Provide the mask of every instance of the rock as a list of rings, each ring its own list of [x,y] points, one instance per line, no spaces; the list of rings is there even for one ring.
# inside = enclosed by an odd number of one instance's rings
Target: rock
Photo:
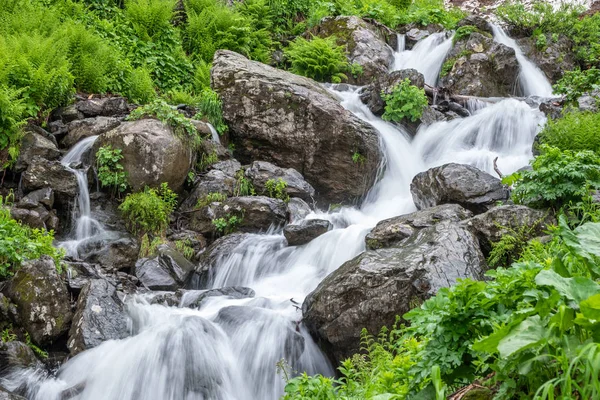
[[[187,282],[190,275],[196,267],[182,255],[168,246],[163,245],[158,248],[159,256],[152,258],[144,258],[137,261],[135,265],[135,274],[143,286],[151,290],[160,290],[173,291],[183,286]]]
[[[16,172],[21,172],[26,170],[36,156],[49,161],[55,160],[60,157],[61,153],[53,142],[47,138],[33,131],[28,131],[24,136],[21,143],[20,151],[14,168]]]
[[[537,210],[521,205],[504,205],[493,208],[486,212],[463,221],[462,224],[467,227],[478,237],[483,253],[487,256],[491,250],[491,245],[499,241],[504,235],[509,234],[514,230],[525,235],[519,239],[528,240],[543,235],[550,225],[556,224],[556,220],[552,214],[548,211]],[[522,228],[527,228],[527,231],[523,231]]]
[[[228,160],[220,161],[210,166],[210,169],[215,170],[222,171],[226,176],[236,177],[241,168],[240,162],[234,159],[230,159]]]
[[[55,195],[55,199],[62,204],[76,197],[79,190],[76,176],[58,161],[50,161],[36,156],[30,162],[29,166],[22,176],[22,186],[25,193],[31,192],[35,190],[48,188],[52,189]]]
[[[591,112],[595,113],[599,111],[599,104],[600,94],[600,90],[595,90],[591,93],[585,94],[577,99],[577,104],[580,111],[585,112]]]
[[[443,221],[433,226],[422,229],[403,243],[402,247],[366,251],[343,265],[325,278],[315,290],[308,295],[302,306],[304,323],[315,338],[336,363],[359,351],[361,330],[364,326],[370,333],[377,333],[384,326],[392,327],[396,317],[406,313],[414,302],[433,296],[440,288],[452,286],[460,278],[482,279],[485,263],[476,238],[469,230],[452,221]]]
[[[335,203],[351,202],[365,194],[375,180],[382,156],[378,144],[378,135],[373,128],[343,108],[335,98],[323,88],[311,80],[249,60],[238,54],[228,51],[216,51],[211,73],[213,87],[220,94],[223,104],[223,115],[226,122],[239,159],[243,163],[259,160],[268,161],[283,168],[293,168],[301,173],[314,188],[322,201]],[[365,162],[357,165],[352,159],[354,153],[363,155]]]
[[[84,261],[91,263],[96,263],[101,265],[106,268],[114,270],[132,270],[135,266],[140,250],[140,242],[128,234],[115,240],[99,241],[97,248],[87,250],[85,249],[82,250]]]
[[[553,39],[552,34],[545,34],[547,45],[540,49],[535,45],[539,38],[530,36],[524,38],[518,39],[517,42],[525,55],[540,68],[552,83],[556,83],[562,76],[564,72],[573,70],[576,66],[575,54],[573,52],[574,45],[572,41],[563,35],[558,36],[556,41]]]
[[[412,85],[423,88],[425,83],[423,74],[414,69],[406,69],[404,70],[394,71],[389,74],[382,76],[370,85],[363,88],[360,94],[361,101],[368,106],[371,111],[376,115],[382,115],[385,110],[385,102],[381,96],[382,92],[389,94],[392,92],[395,86],[405,79],[409,79]]]
[[[26,398],[12,393],[0,386],[0,400],[26,400]]]
[[[207,241],[205,237],[198,233],[193,231],[185,230],[176,231],[168,236],[169,241],[173,243],[173,247],[177,248],[177,243],[183,243],[187,247],[192,249],[194,256],[190,259],[193,261],[197,260],[201,252],[205,249],[207,245]]]
[[[24,343],[18,341],[0,342],[0,376],[8,373],[15,369],[40,368],[42,365],[35,355],[31,348]],[[0,394],[0,399],[2,398]]]
[[[394,52],[392,48],[387,45],[385,36],[374,26],[355,16],[340,16],[336,17],[327,17],[321,20],[319,24],[312,30],[312,34],[325,38],[334,35],[337,39],[337,44],[341,46],[345,46],[349,63],[361,65],[363,73],[354,77],[350,74],[347,74],[349,82],[358,85],[364,85],[370,83],[379,76],[387,74],[389,68],[392,64],[394,60]]]
[[[457,41],[446,57],[445,63],[453,63],[453,67],[445,76],[441,77],[440,83],[455,94],[461,95],[485,97],[508,97],[512,95],[517,84],[520,68],[514,50],[478,32],[474,32],[467,38]]]
[[[73,121],[84,118],[84,114],[78,110],[76,105],[68,105],[70,106],[60,107],[51,112],[51,119],[54,121],[60,121],[64,124],[67,124]]]
[[[311,207],[303,200],[299,198],[291,198],[288,204],[289,216],[290,214],[289,221],[292,223],[303,219],[312,212]]]
[[[432,226],[442,221],[447,221],[458,222],[473,216],[471,212],[456,204],[443,204],[445,205],[436,206],[404,215],[380,221],[376,226],[365,238],[367,248],[372,250],[396,246],[415,233],[416,230]]]
[[[95,347],[108,340],[116,340],[124,338],[128,335],[127,318],[123,311],[123,304],[117,295],[115,286],[103,279],[94,279],[84,286],[78,298],[77,307],[73,320],[73,324],[69,333],[68,347],[72,356],[91,348]]]
[[[100,135],[113,129],[120,125],[120,120],[112,117],[97,117],[95,118],[88,118],[71,122],[68,126],[68,132],[61,142],[62,146],[69,148],[71,147],[81,140],[88,137],[93,136]]]
[[[254,161],[247,170],[246,168],[245,174],[251,181],[258,194],[269,195],[266,185],[267,181],[272,180],[277,182],[280,178],[288,184],[284,191],[291,197],[298,197],[306,201],[312,201],[315,191],[313,187],[305,180],[299,172],[292,168],[282,169],[268,162],[260,161]]]
[[[158,187],[161,183],[166,182],[172,190],[177,192],[181,190],[193,163],[193,154],[191,147],[174,134],[172,128],[158,120],[152,119],[144,119],[136,121],[125,122],[115,129],[101,135],[94,144],[95,151],[102,146],[109,145],[114,149],[121,149],[123,157],[121,163],[127,175],[128,182],[133,191],[143,190],[145,186]]]
[[[472,166],[450,163],[421,172],[414,177],[411,183],[411,193],[417,209],[422,209],[448,203],[456,203],[476,214],[483,213],[500,201],[508,200],[508,191],[500,180]]]
[[[50,214],[44,207],[38,206],[45,212],[41,213],[39,212],[40,210],[23,209],[15,207],[11,208],[10,212],[12,218],[30,227],[40,229],[45,229],[46,227],[45,221]]]
[[[460,20],[457,24],[457,28],[465,26],[472,26],[476,27],[479,31],[488,33],[493,35],[493,31],[491,26],[487,20],[480,16],[471,14]]]
[[[197,309],[201,308],[203,302],[211,297],[215,297],[224,296],[231,299],[238,299],[251,298],[255,296],[254,290],[246,287],[237,286],[233,287],[226,287],[208,290],[191,290],[182,292],[181,301],[181,307],[197,308]]]
[[[83,262],[65,261],[66,267],[69,272],[67,275],[67,285],[71,293],[72,293],[77,297],[86,284],[87,284],[94,280],[103,279],[104,277],[99,270],[98,266]]]
[[[212,268],[216,267],[219,262],[224,255],[230,255],[236,252],[240,244],[251,236],[249,233],[234,233],[222,237],[214,241],[201,255],[196,267],[194,276],[190,287],[195,288],[204,288],[209,278],[209,273]],[[244,253],[241,249],[240,253]]]
[[[237,180],[234,175],[229,175],[221,170],[215,170],[210,171],[204,175],[200,176],[190,194],[182,203],[180,207],[180,211],[190,211],[196,209],[196,206],[199,200],[204,200],[206,196],[212,193],[220,193],[226,196],[233,196],[237,184]]]
[[[41,204],[49,210],[51,210],[54,204],[54,193],[52,189],[47,187],[31,192],[25,196],[17,203],[17,207],[21,208],[30,209],[35,209]]]
[[[75,105],[76,110],[80,112],[84,117],[89,118],[103,116],[108,117],[123,116],[128,114],[130,110],[126,100],[122,97],[107,97],[103,98],[99,98],[89,99],[77,102]]]
[[[405,49],[408,50],[412,49],[418,42],[424,39],[432,34],[444,31],[444,27],[439,24],[431,24],[424,26],[418,23],[413,23],[400,27],[398,31],[405,35]]]
[[[30,335],[34,343],[41,345],[52,343],[68,331],[72,317],[69,294],[66,286],[58,275],[53,259],[47,256],[42,256],[37,260],[29,261],[24,263],[9,282],[4,292],[17,307],[21,323]]]
[[[332,224],[328,220],[311,219],[302,221],[300,224],[294,225],[288,225],[284,228],[283,233],[290,246],[299,246],[308,243],[314,239],[330,230],[332,228]]]

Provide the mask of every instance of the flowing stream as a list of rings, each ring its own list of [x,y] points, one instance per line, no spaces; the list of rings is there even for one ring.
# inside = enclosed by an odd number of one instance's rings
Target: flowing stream
[[[493,160],[498,156],[498,166],[506,175],[525,165],[531,157],[531,144],[544,118],[542,113],[523,102],[507,99],[483,107],[480,103],[471,105],[472,116],[422,127],[413,139],[403,130],[374,116],[360,100],[356,90],[341,92],[331,91],[340,98],[344,107],[377,129],[384,155],[384,173],[359,208],[345,207],[329,213],[318,211],[306,217],[328,219],[335,228],[304,246],[290,247],[280,233],[250,234],[234,249],[220,255],[212,270],[207,289],[240,286],[252,288],[257,294],[253,299],[213,297],[197,309],[151,305],[142,295],[126,300],[128,314],[131,319],[131,336],[122,340],[106,342],[73,358],[62,366],[55,377],[43,377],[30,371],[15,375],[6,383],[9,388],[26,381],[30,391],[29,398],[43,400],[65,399],[63,391],[75,387],[81,388],[73,398],[91,400],[194,400],[198,399],[225,400],[276,400],[283,393],[284,381],[276,372],[276,363],[282,359],[287,360],[293,370],[331,375],[334,371],[301,323],[300,305],[305,297],[329,274],[345,262],[365,250],[364,237],[378,221],[416,210],[409,189],[412,178],[419,172],[450,161],[471,164],[493,174]],[[414,67],[427,76],[425,80],[434,84],[451,40],[435,33],[419,43],[410,52],[401,48],[396,57],[396,68]],[[77,241],[93,234],[96,228],[90,217],[85,174],[75,169],[81,184]],[[90,138],[76,146],[63,160],[65,164],[82,159],[81,155],[94,139]],[[538,77],[525,67],[522,72],[524,82]]]

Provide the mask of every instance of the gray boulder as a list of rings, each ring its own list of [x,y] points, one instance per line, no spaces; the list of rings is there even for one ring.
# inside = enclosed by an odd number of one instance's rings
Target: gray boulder
[[[354,16],[340,16],[336,17],[328,17],[321,20],[319,24],[312,31],[312,33],[323,38],[334,35],[337,39],[337,44],[345,47],[347,52],[348,62],[351,64],[357,64],[362,67],[363,73],[355,76],[347,74],[349,83],[360,85],[364,85],[370,83],[379,76],[387,74],[389,68],[392,64],[394,60],[393,49],[387,45],[385,36],[374,26],[359,18]]]
[[[206,196],[212,193],[219,193],[228,196],[233,196],[236,188],[237,181],[236,177],[220,170],[215,169],[199,177],[191,193],[182,203],[179,210],[186,211],[190,211],[195,209],[198,201],[206,198]]]
[[[244,163],[257,159],[271,162],[283,168],[292,168],[301,172],[323,201],[335,203],[351,202],[362,196],[374,182],[381,159],[377,133],[373,128],[343,108],[333,96],[314,81],[249,60],[238,54],[228,51],[217,51],[211,72],[212,84],[221,97],[223,104],[223,116],[229,127],[231,139],[235,145],[237,158]],[[364,163],[357,164],[353,160],[354,152],[363,156]]]
[[[255,296],[254,290],[244,287],[234,286],[236,287],[229,287],[207,290],[195,290],[183,291],[181,298],[181,307],[200,308],[206,300],[212,297],[221,297],[223,296],[232,299],[238,299],[251,298]]]
[[[95,150],[102,146],[109,145],[114,149],[121,149],[123,157],[121,163],[127,175],[128,183],[135,192],[147,186],[156,187],[164,182],[168,183],[170,188],[175,191],[179,191],[182,187],[193,162],[193,155],[191,147],[174,134],[172,128],[158,120],[150,119],[143,119],[137,121],[125,122],[115,129],[100,135],[94,145]]]
[[[20,267],[8,283],[4,291],[6,295],[17,307],[20,323],[30,335],[33,342],[39,345],[45,345],[53,342],[68,331],[73,316],[71,311],[69,294],[66,286],[58,275],[55,264],[53,259],[47,256],[43,256],[37,260],[26,262]]]
[[[128,335],[127,318],[123,310],[123,304],[117,295],[116,288],[110,283],[103,279],[93,279],[83,287],[78,299],[77,308],[69,334],[69,338],[67,344],[70,352],[73,356],[85,350],[98,346],[104,341],[122,339]]]
[[[299,224],[287,225],[283,231],[284,235],[290,246],[296,246],[303,245],[309,242],[328,231],[332,228],[332,224],[326,220],[312,219],[303,221]]]
[[[305,181],[301,174],[293,168],[280,168],[275,165],[268,162],[260,161],[255,161],[246,169],[245,174],[251,181],[258,194],[269,195],[266,185],[269,180],[277,181],[281,179],[287,183],[285,191],[290,197],[298,197],[306,201],[312,201],[315,193],[314,189],[309,183]]]
[[[485,265],[476,237],[469,230],[454,222],[444,221],[433,226],[422,229],[397,248],[366,251],[343,265],[324,279],[316,289],[308,295],[303,304],[303,321],[311,333],[336,363],[359,351],[361,329],[366,328],[371,333],[376,334],[384,326],[392,327],[397,316],[401,316],[409,310],[414,302],[423,300],[433,295],[441,288],[451,286],[460,278],[482,279]]]
[[[35,354],[27,344],[18,341],[0,342],[0,376],[10,372],[15,369],[40,368],[42,365],[40,361],[36,358]]]
[[[303,200],[299,198],[291,198],[289,202],[288,201],[289,221],[292,223],[303,219],[312,212],[311,206]]]
[[[248,239],[251,235],[247,233],[233,233],[217,239],[202,253],[196,268],[191,287],[196,288],[201,288],[205,286],[209,279],[209,274],[210,270],[219,264],[224,257],[228,257],[235,253],[237,248],[244,240]]]
[[[121,237],[114,238],[110,237],[105,241],[91,242],[92,248],[84,248],[80,249],[80,255],[86,262],[99,264],[107,269],[114,270],[125,270],[129,271],[133,269],[136,263],[140,249],[140,243],[133,237],[126,234]]]
[[[51,188],[47,187],[31,192],[25,196],[18,202],[16,206],[20,208],[29,209],[35,209],[41,204],[49,210],[53,209],[54,201],[54,193]]]
[[[153,258],[144,258],[137,261],[135,265],[135,273],[141,284],[151,290],[160,290],[173,291],[185,285],[192,272],[196,267],[182,255],[169,247],[163,245],[158,248],[159,255]]]
[[[96,98],[83,100],[76,103],[75,106],[76,111],[87,118],[91,118],[100,116],[111,117],[127,115],[130,110],[126,100],[122,97],[106,97],[102,98]]]
[[[61,154],[56,145],[49,139],[33,131],[29,130],[24,136],[22,140],[19,154],[14,168],[16,172],[21,172],[27,169],[35,156],[39,157],[46,160],[57,160]]]
[[[396,246],[420,229],[432,226],[442,221],[448,221],[457,222],[469,218],[473,215],[471,212],[456,204],[446,204],[421,210],[408,214],[380,221],[376,226],[365,238],[367,248],[374,250],[376,249]]]
[[[403,69],[405,70],[394,71],[388,74],[381,76],[371,84],[362,89],[360,95],[361,101],[368,106],[371,111],[376,115],[382,115],[385,110],[385,102],[382,97],[382,92],[389,95],[393,90],[395,86],[405,79],[409,79],[412,85],[423,88],[425,83],[423,74],[414,69]]]
[[[574,45],[572,41],[563,35],[559,35],[555,42],[551,34],[545,34],[546,40],[546,46],[539,48],[535,45],[539,38],[531,36],[519,39],[516,41],[526,56],[540,68],[551,82],[556,83],[562,76],[564,72],[574,70],[577,64],[573,50]]]
[[[0,400],[26,400],[26,398],[12,393],[0,386]]]
[[[69,148],[81,140],[91,136],[100,135],[113,129],[120,125],[120,120],[112,117],[98,117],[94,118],[89,118],[74,121],[68,124],[68,134],[62,139],[61,144],[64,147]]]
[[[507,200],[509,194],[507,189],[500,180],[472,166],[460,164],[450,163],[421,172],[414,177],[411,183],[411,193],[418,210],[443,204],[453,203],[458,204],[476,214],[485,212],[499,202]]]
[[[58,161],[50,161],[37,156],[30,161],[29,166],[22,176],[22,185],[24,193],[28,193],[38,189],[51,188],[55,195],[55,199],[61,203],[67,202],[77,196],[78,192],[78,186],[76,176]]]

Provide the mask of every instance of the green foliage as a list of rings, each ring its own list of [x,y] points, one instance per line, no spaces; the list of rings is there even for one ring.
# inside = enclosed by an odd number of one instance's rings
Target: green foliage
[[[222,110],[222,104],[218,94],[214,91],[208,88],[201,91],[199,97],[197,104],[198,110],[198,114],[193,118],[195,119],[206,120],[216,129],[219,134],[223,134],[228,128],[223,119]]]
[[[2,205],[2,199],[0,196],[0,279],[6,279],[13,275],[23,262],[36,259],[44,255],[48,255],[54,259],[56,267],[60,271],[62,259],[64,255],[64,250],[53,247],[54,232],[41,229],[33,229],[14,220],[10,215],[10,211],[7,207]]]
[[[3,132],[0,136],[0,171],[14,163],[18,155],[22,135],[21,128],[25,121],[22,118],[25,111],[25,106],[22,99],[19,98],[21,90],[12,89],[0,85],[0,132]]]
[[[535,36],[536,42],[535,40],[535,45],[538,51],[543,51],[545,50],[547,46],[547,42],[546,35],[542,33],[540,33]]]
[[[156,94],[153,81],[150,73],[148,69],[142,67],[131,70],[128,76],[126,87],[123,90],[123,94],[131,101],[138,104],[147,104],[151,102],[156,98]]]
[[[454,29],[457,23],[465,16],[464,12],[457,8],[446,9],[443,1],[437,0],[414,0],[408,8],[398,15],[396,19],[397,23],[402,25],[414,23],[424,26],[431,24],[440,24],[449,29]]]
[[[125,3],[125,9],[127,18],[132,24],[138,36],[145,40],[152,40],[170,28],[173,15],[173,11],[176,4],[176,0],[127,0]]]
[[[562,77],[553,87],[555,93],[565,95],[565,102],[568,104],[575,104],[578,98],[586,93],[590,93],[596,90],[600,90],[600,70],[594,67],[587,70],[582,71],[579,69],[564,72]]]
[[[581,151],[575,152],[542,145],[541,147],[542,153],[532,163],[532,170],[515,173],[509,179],[515,181],[515,187],[511,196],[515,202],[535,207],[553,207],[557,209],[570,202],[577,203],[589,194],[590,189],[600,189],[600,157],[592,151]]]
[[[188,238],[184,240],[179,240],[175,241],[175,246],[176,250],[180,252],[186,259],[191,260],[192,260],[195,254],[195,250],[191,247],[191,243]]]
[[[428,104],[427,97],[423,89],[419,89],[418,87],[411,85],[410,80],[407,78],[393,88],[390,94],[382,92],[382,97],[386,104],[384,113],[382,117],[385,120],[399,122],[406,118],[413,122],[420,118],[425,108]]]
[[[110,145],[100,147],[96,153],[97,175],[99,182],[103,188],[109,188],[113,196],[124,192],[128,189],[127,175],[120,161],[123,159],[122,150],[120,149],[113,149]]]
[[[164,182],[158,190],[146,187],[143,192],[133,193],[128,195],[119,207],[128,228],[131,232],[142,237],[147,234],[158,235],[164,234],[169,222],[169,216],[174,210],[177,204],[177,195],[169,189],[167,184]]]
[[[246,178],[244,169],[240,169],[236,174],[236,186],[234,190],[234,196],[252,196],[256,195],[255,189],[251,181]]]
[[[296,74],[308,77],[321,82],[327,82],[339,83],[348,78],[343,72],[347,72],[350,67],[346,58],[344,47],[336,45],[336,38],[332,36],[327,38],[313,37],[310,41],[300,37],[296,38],[284,51],[291,64],[291,71]]]
[[[276,179],[278,180],[272,179],[267,180],[265,184],[265,188],[269,197],[279,199],[285,202],[289,202],[290,198],[287,192],[288,183],[281,178]]]
[[[352,158],[353,163],[363,166],[366,161],[366,160],[365,156],[364,156],[357,151],[354,151]]]
[[[542,219],[530,225],[523,225],[515,229],[509,226],[503,226],[497,225],[497,228],[504,233],[498,242],[492,243],[492,249],[487,260],[488,264],[492,269],[504,265],[509,265],[518,260],[521,256],[523,252],[528,245],[528,241],[533,237],[538,227],[542,223]],[[518,221],[515,221],[515,225],[518,225]]]
[[[154,256],[158,254],[158,247],[166,242],[161,236],[155,236],[151,241],[148,234],[144,234],[141,238],[140,243],[140,250],[137,258],[145,258]]]
[[[208,205],[214,202],[222,202],[226,200],[227,199],[227,195],[219,192],[209,192],[205,197],[201,198],[199,198],[195,206],[195,208],[199,209]]]
[[[229,234],[235,232],[240,224],[243,222],[243,216],[240,216],[227,214],[225,217],[218,218],[211,221],[216,230],[218,234],[223,235]]]
[[[477,27],[470,25],[466,25],[458,28],[455,33],[453,37],[453,44],[463,39],[470,37],[470,35],[474,32],[480,32],[480,31]]]
[[[211,152],[209,153],[202,153],[200,159],[200,160],[197,164],[197,170],[201,172],[206,170],[212,165],[218,162],[219,161],[218,156],[215,149]]]
[[[25,344],[40,358],[44,359],[48,358],[48,354],[47,352],[43,350],[32,342],[30,336],[28,332],[26,332],[25,335]]]
[[[4,343],[12,342],[13,341],[17,340],[17,338],[16,334],[14,334],[12,330],[12,326],[8,326],[10,327],[6,328],[1,332],[0,337],[0,341]]]
[[[561,118],[554,120],[550,118],[544,128],[538,136],[539,142],[551,146],[556,147],[562,150],[571,150],[575,151],[588,150],[600,152],[600,113],[572,111],[564,114]]]

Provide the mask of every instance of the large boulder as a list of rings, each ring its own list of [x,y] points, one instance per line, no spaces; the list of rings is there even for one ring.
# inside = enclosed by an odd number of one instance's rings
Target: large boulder
[[[24,263],[9,282],[4,292],[17,307],[20,322],[30,335],[33,342],[39,345],[45,345],[51,343],[68,331],[72,317],[69,294],[66,286],[59,276],[53,259],[47,256],[43,256],[39,259]]]
[[[299,221],[303,219],[312,212],[311,206],[303,200],[299,198],[291,198],[288,204],[289,218],[289,222],[293,223]]]
[[[415,233],[416,230],[432,226],[442,221],[448,221],[458,222],[465,219],[470,218],[473,214],[459,205],[455,204],[446,204],[421,210],[408,214],[395,217],[381,221],[367,235],[365,239],[367,247],[372,250],[396,246]]]
[[[24,136],[21,142],[20,152],[15,165],[15,171],[20,172],[24,171],[32,161],[34,157],[38,156],[47,160],[55,160],[59,158],[61,154],[55,143],[48,138],[36,132],[29,130]]]
[[[64,147],[69,148],[81,140],[91,136],[99,135],[109,131],[119,126],[120,124],[120,120],[112,117],[99,117],[95,118],[90,118],[74,121],[68,124],[68,134],[62,139],[61,144]]]
[[[219,193],[226,196],[233,196],[236,188],[237,180],[235,175],[231,175],[221,170],[214,169],[199,177],[189,196],[183,201],[180,207],[180,210],[185,211],[190,211],[195,209],[199,200],[202,201],[211,193]]]
[[[377,133],[373,128],[342,107],[338,100],[326,90],[311,80],[252,61],[230,51],[218,51],[215,55],[211,76],[213,88],[220,94],[223,104],[223,116],[229,127],[231,139],[235,145],[237,158],[246,163],[257,159],[271,162],[283,168],[293,168],[298,171],[312,184],[321,200],[334,203],[351,202],[364,195],[374,182],[381,159]],[[360,154],[365,162],[359,163],[353,161],[353,154]]]
[[[55,199],[62,203],[67,202],[77,196],[79,190],[76,175],[66,167],[57,161],[49,161],[36,155],[30,162],[29,166],[22,176],[22,186],[25,193],[40,189],[51,188],[55,195]]]
[[[347,74],[349,82],[358,85],[364,85],[370,83],[379,76],[387,74],[389,68],[392,64],[394,60],[394,51],[386,42],[386,38],[376,27],[357,17],[352,16],[325,17],[312,31],[313,34],[324,38],[334,35],[337,39],[337,44],[345,47],[347,54],[348,60],[350,64],[359,64],[362,68],[362,73],[353,76],[349,73]]]
[[[240,244],[250,237],[252,236],[247,233],[234,233],[222,237],[216,240],[202,253],[195,269],[195,273],[189,286],[194,289],[205,288],[205,287],[209,280],[211,271],[214,267],[218,266],[223,259],[230,256],[236,252]],[[240,254],[244,251],[240,249]]]
[[[485,263],[476,238],[468,229],[452,221],[445,221],[419,231],[398,248],[367,251],[347,262],[323,280],[317,288],[307,296],[303,304],[303,320],[310,332],[336,363],[359,351],[361,329],[366,328],[371,333],[376,334],[384,326],[392,327],[396,317],[408,312],[414,302],[433,296],[440,288],[452,286],[460,278],[482,279]]]
[[[35,354],[27,344],[18,341],[0,342],[0,376],[1,376],[15,369],[19,369],[36,368],[41,367],[41,362],[36,358]]]
[[[328,231],[332,228],[332,223],[326,220],[312,219],[303,221],[299,224],[292,224],[285,227],[283,231],[284,235],[290,246],[296,246],[303,245],[309,242]]]
[[[160,245],[158,251],[158,256],[151,258],[145,258],[138,260],[135,266],[135,273],[141,284],[151,290],[160,290],[173,291],[184,286],[187,282],[191,274],[195,269],[195,265],[186,259],[183,255],[166,245]]]
[[[85,285],[79,295],[77,306],[67,344],[72,356],[86,350],[95,347],[108,340],[122,339],[128,335],[127,319],[123,311],[123,304],[117,295],[115,286],[103,279],[94,279]]]
[[[403,69],[405,70],[394,71],[380,77],[371,84],[362,89],[360,95],[361,101],[366,104],[375,115],[382,115],[385,110],[385,102],[382,97],[382,93],[391,94],[394,87],[405,79],[409,79],[411,84],[420,88],[424,87],[425,82],[423,74],[414,69]]]
[[[181,307],[198,308],[198,309],[209,299],[213,297],[225,297],[231,299],[238,299],[251,298],[255,296],[255,291],[247,287],[236,286],[207,290],[197,290],[183,291],[180,303]]]
[[[470,36],[456,42],[454,46],[447,55],[444,63],[444,67],[440,83],[455,94],[484,97],[508,97],[512,95],[517,84],[520,69],[514,49],[494,41],[492,37],[479,32],[473,32]]]
[[[497,202],[507,200],[509,194],[507,189],[498,178],[469,165],[450,163],[417,174],[412,180],[410,188],[414,202],[418,209],[423,209],[443,204],[453,203],[458,204],[476,214],[484,212],[494,206]]]
[[[175,135],[171,127],[156,119],[143,119],[137,121],[125,122],[115,129],[101,135],[94,145],[94,149],[108,145],[115,149],[121,149],[123,158],[120,162],[127,174],[128,183],[135,192],[147,186],[156,187],[164,182],[168,183],[170,188],[175,191],[179,191],[182,187],[193,162],[193,154],[191,146]]]
[[[293,168],[281,168],[268,162],[260,161],[255,161],[246,169],[245,174],[251,181],[257,193],[257,194],[268,195],[267,182],[272,181],[276,182],[280,179],[286,182],[285,192],[291,197],[298,197],[306,201],[312,202],[315,191],[309,183],[305,181],[301,174]]]

